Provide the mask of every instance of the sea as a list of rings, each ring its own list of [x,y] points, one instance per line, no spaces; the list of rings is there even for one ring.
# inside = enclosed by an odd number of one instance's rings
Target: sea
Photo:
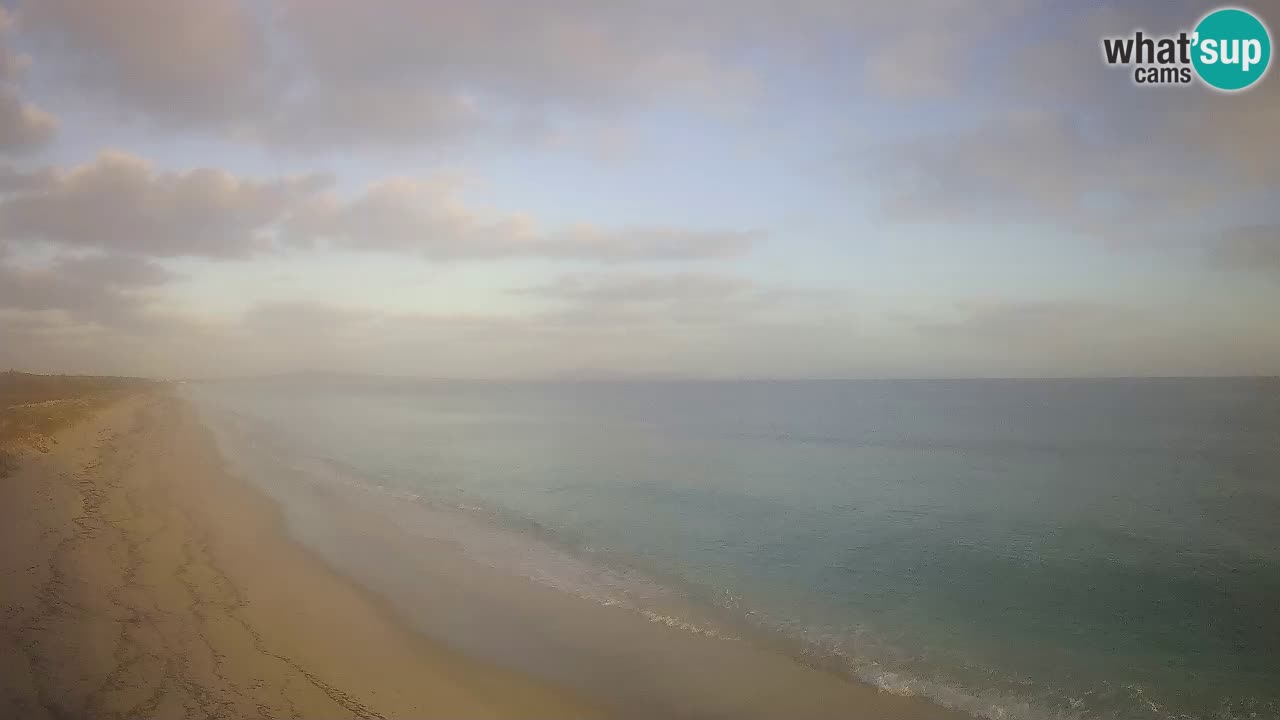
[[[302,376],[267,380],[190,383],[181,387],[217,438],[230,468],[290,507],[341,491],[404,510],[392,530],[447,544],[487,568],[692,634],[754,643],[856,682],[993,720],[1222,718],[1280,718],[1280,379],[1208,379],[489,382]],[[323,544],[298,510],[297,535]],[[413,551],[398,572],[413,573]]]

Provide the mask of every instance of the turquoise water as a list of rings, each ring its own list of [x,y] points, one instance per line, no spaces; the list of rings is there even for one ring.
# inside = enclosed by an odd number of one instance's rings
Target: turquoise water
[[[285,456],[316,463],[364,487],[510,529],[609,572],[574,576],[576,584],[632,582],[660,586],[715,614],[719,622],[891,692],[917,695],[982,716],[1014,718],[1280,718],[1280,382],[1273,380],[1109,380],[1105,381],[1008,381],[548,383],[273,382],[187,386],[210,417],[233,421]],[[582,596],[599,597],[628,589],[575,587]],[[535,578],[557,578],[550,552]]]

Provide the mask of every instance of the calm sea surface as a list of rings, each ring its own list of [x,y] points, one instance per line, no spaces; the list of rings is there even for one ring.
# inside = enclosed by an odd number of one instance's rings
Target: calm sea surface
[[[624,598],[642,612],[656,585],[715,615],[720,623],[895,693],[913,694],[992,718],[1280,718],[1280,380],[1108,380],[1104,381],[883,381],[596,383],[257,382],[186,385],[211,424],[253,437],[281,462],[324,469],[369,490],[505,528],[548,550],[511,566],[528,577],[589,598]],[[599,571],[566,574],[566,555]]]

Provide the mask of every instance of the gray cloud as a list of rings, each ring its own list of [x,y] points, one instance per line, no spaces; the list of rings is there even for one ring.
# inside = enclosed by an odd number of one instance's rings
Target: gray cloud
[[[414,253],[436,260],[486,259],[534,257],[616,262],[644,260],[686,260],[729,257],[743,253],[755,239],[751,232],[701,231],[673,228],[636,228],[606,229],[585,224],[553,230],[541,229],[535,220],[525,215],[499,213],[467,206],[458,183],[400,178],[378,183],[348,202],[331,195],[306,204],[290,217],[283,227],[286,238],[299,245],[326,242],[342,248]]]
[[[1007,113],[965,133],[915,138],[878,149],[870,158],[868,170],[881,174],[886,181],[884,207],[891,218],[902,220],[933,220],[966,217],[970,219],[991,217],[993,213],[1018,217],[1051,215],[1059,218],[1079,210],[1080,194],[1090,186],[1090,180],[1109,169],[1096,163],[1118,168],[1120,160],[1093,150],[1066,116],[1048,112],[1024,111]]]
[[[1280,186],[1280,143],[1275,142],[1276,127],[1280,127],[1280,77],[1273,66],[1261,84],[1239,95],[1227,96],[1209,92],[1202,93],[1193,105],[1177,108],[1167,115],[1167,137],[1171,147],[1198,149],[1205,158],[1204,171],[1223,173],[1245,187],[1259,188]]]
[[[58,123],[55,117],[32,104],[23,101],[9,89],[0,87],[0,150],[9,152],[29,150],[47,144],[56,134]]]
[[[393,0],[361,4],[329,0],[283,0],[259,5],[232,0],[175,3],[162,0],[122,0],[104,5],[66,0],[27,0],[18,11],[21,27],[65,83],[136,117],[184,127],[210,128],[275,144],[306,147],[332,143],[395,145],[441,141],[479,130],[538,126],[566,113],[597,115],[668,102],[697,107],[735,106],[760,96],[768,79],[743,58],[764,53],[778,61],[804,61],[857,48],[848,77],[823,89],[827,94],[847,93],[851,86],[868,87],[898,97],[942,92],[964,78],[964,63],[956,60],[1022,17],[1033,0],[992,0],[979,12],[950,0],[905,0],[891,6],[830,0],[784,3],[773,0],[709,0],[702,2],[607,3],[559,0],[532,3],[515,0]]]
[[[544,352],[548,343],[558,344],[569,339],[587,343],[616,336],[617,331],[637,332],[636,339],[695,326],[706,332],[714,326],[735,327],[765,320],[774,312],[808,311],[825,299],[818,293],[791,291],[728,275],[694,273],[602,272],[561,276],[546,284],[515,288],[510,293],[542,301],[513,314],[448,314],[355,308],[311,301],[271,301],[256,304],[241,316],[235,330],[257,336],[265,341],[285,345],[320,343],[372,350],[432,338],[443,343],[447,337],[536,347]]]
[[[1211,263],[1224,268],[1253,270],[1280,271],[1280,224],[1270,224],[1241,227],[1226,231],[1208,245],[1207,254]]]
[[[787,322],[798,317],[811,319],[820,313],[830,299],[827,293],[816,291],[799,291],[761,283],[740,277],[712,273],[608,272],[562,276],[547,284],[514,289],[513,293],[545,301],[549,306],[538,318],[549,325],[612,331],[644,329],[661,332],[696,326],[703,331],[716,327],[734,327],[779,320]]]
[[[935,357],[945,358],[952,374],[999,376],[1116,376],[1261,375],[1274,374],[1280,345],[1280,334],[1265,316],[1233,317],[1211,316],[1215,322],[1207,323],[1187,316],[1208,310],[1203,305],[1189,304],[1184,315],[1165,307],[1158,308],[1115,302],[1091,302],[1058,300],[988,301],[961,302],[950,317],[914,321],[913,325]]]
[[[231,0],[173,3],[166,0],[127,0],[100,5],[63,0],[27,1],[19,11],[20,25],[65,80],[137,116],[172,125],[213,128],[286,145],[341,142],[389,144],[430,141],[493,125],[498,114],[542,113],[553,108],[603,108],[671,96],[710,100],[739,93],[748,82],[742,72],[717,60],[680,28],[681,16],[581,2],[528,3],[491,0],[469,3],[397,0],[361,6],[341,2],[288,0],[262,7]],[[696,40],[715,38],[705,27]]]
[[[316,92],[284,102],[272,108],[260,118],[248,118],[241,132],[244,136],[266,144],[301,151],[338,145],[356,148],[407,145],[424,142],[440,142],[456,139],[492,125],[492,118],[487,117],[475,101],[461,94],[418,92],[412,93],[369,85],[331,92]]]
[[[236,322],[206,336],[210,346],[236,349],[226,354],[229,363],[200,370],[211,375],[270,372],[282,369],[333,371],[358,371],[425,376],[441,372],[450,376],[512,375],[513,363],[522,358],[535,364],[549,340],[544,329],[524,318],[490,315],[441,314],[425,312],[393,312],[310,301],[272,301],[258,303],[248,309]]]
[[[9,45],[9,37],[13,24],[12,18],[4,8],[0,6],[0,152],[12,153],[26,151],[45,145],[55,136],[59,125],[56,117],[19,97],[18,87],[25,75],[31,59],[15,52]]]
[[[868,48],[872,60],[854,73],[865,73],[875,87],[897,93],[923,85],[942,84],[922,77],[954,77],[960,70],[945,56],[949,47],[965,52],[1021,17],[1036,0],[992,0],[979,12],[952,0],[905,0],[890,6],[834,0],[707,0],[697,3],[664,0],[642,3],[600,3],[577,0],[550,0],[534,4],[509,0],[479,0],[461,5],[443,0],[395,0],[361,8],[335,0],[288,0],[280,30],[296,39],[301,63],[319,82],[346,89],[376,85],[466,94],[508,105],[581,109],[643,104],[662,99],[715,102],[752,93],[763,80],[739,59],[744,52],[766,52],[779,59],[810,57],[814,50]],[[939,52],[919,52],[941,43]]]
[[[755,335],[774,311],[806,307],[800,297],[733,277],[716,275],[644,273],[602,273],[562,277],[545,285],[517,289],[513,292],[547,301],[515,314],[447,314],[363,309],[312,302],[269,302],[253,306],[221,341],[246,349],[234,353],[238,360],[264,367],[341,371],[351,369],[418,376],[475,377],[575,376],[579,377],[705,374],[720,376],[754,372],[787,354],[783,349],[757,347]],[[781,334],[811,342],[813,325],[778,324]],[[660,288],[667,288],[680,297],[665,297]]]
[[[384,313],[308,301],[269,301],[256,304],[241,316],[237,330],[258,337],[260,342],[264,341],[293,347],[300,343],[311,345],[319,344],[331,345],[345,340],[350,343],[357,342],[360,336],[366,334],[386,318]]]
[[[1027,17],[1029,11],[1043,4],[1034,0],[994,0],[982,4],[981,12],[968,5],[947,0],[918,0],[911,2],[884,6],[885,15],[875,18],[873,30],[860,40],[872,49],[864,67],[869,88],[896,100],[933,99],[952,96],[973,88],[970,79],[974,73],[983,73],[988,69],[978,62],[971,65],[973,49],[983,47]]]
[[[716,366],[715,348],[749,346],[751,333],[792,312],[812,317],[814,306],[826,299],[815,294],[790,291],[727,275],[695,273],[597,272],[562,276],[544,284],[512,289],[512,293],[538,301],[513,314],[449,314],[377,310],[311,302],[264,302],[251,307],[228,332],[258,355],[253,361],[267,366],[333,370],[373,367],[382,372],[473,377],[554,374],[570,369],[644,374],[644,367]],[[810,328],[780,319],[782,333]]]
[[[197,2],[171,2],[167,0],[117,0],[107,3],[86,3],[73,0],[29,0],[21,4],[16,17],[23,33],[36,41],[38,53],[51,70],[98,101],[113,100],[120,106],[168,123],[203,126],[231,126],[247,115],[260,112],[279,87],[273,79],[268,50],[259,26],[238,0],[201,0]]]
[[[644,3],[394,0],[363,5],[336,0],[83,2],[27,0],[17,15],[23,57],[0,41],[0,154],[38,148],[57,131],[57,119],[27,100],[28,64],[65,119],[140,120],[159,130],[213,131],[223,139],[337,153],[467,138],[478,131],[534,128],[524,136],[590,137],[601,127],[624,127],[636,110],[737,110],[762,98],[771,103],[761,119],[783,118],[795,100],[800,124],[818,107],[839,123],[866,109],[872,133],[905,100],[929,109],[893,131],[926,130],[861,157],[858,169],[882,191],[888,217],[901,221],[1023,223],[1103,238],[1166,238],[1165,230],[1227,213],[1238,195],[1272,192],[1279,181],[1280,86],[1274,77],[1250,93],[1227,98],[1195,88],[1142,93],[1097,60],[1100,34],[1193,21],[1193,3],[1144,0],[1139,10],[1061,7],[1038,0],[997,0],[979,10],[953,0],[854,3],[843,0],[657,0]],[[246,178],[211,168],[168,172],[132,155],[108,152],[75,168],[37,170],[0,164],[0,329],[7,347],[58,361],[81,355],[157,365],[220,373],[326,365],[389,372],[475,374],[535,373],[564,367],[713,369],[728,374],[822,365],[835,375],[856,367],[954,374],[1201,371],[1273,368],[1280,340],[1260,323],[1223,310],[1251,304],[1236,296],[1178,327],[1178,309],[1051,301],[966,303],[951,317],[876,328],[883,336],[855,335],[853,312],[838,299],[715,273],[591,272],[564,276],[493,299],[513,314],[476,316],[385,311],[299,302],[262,302],[239,318],[164,317],[160,302],[171,275],[148,258],[245,258],[264,248],[370,251],[440,261],[548,259],[600,265],[736,259],[764,238],[742,229],[557,225],[473,203],[458,184],[393,178],[351,196],[324,190],[322,177]],[[1260,225],[1206,240],[1207,262],[1226,268],[1278,267],[1273,226]],[[237,264],[219,264],[200,291],[244,286]],[[66,255],[39,267],[16,263],[49,250]]]
[[[130,256],[114,254],[95,254],[65,258],[57,262],[51,269],[58,274],[90,283],[99,284],[106,288],[116,290],[135,288],[153,287],[169,283],[177,277],[174,273],[153,261]]]
[[[1171,152],[1168,145],[1139,140],[1118,127],[1106,127],[1105,122],[1067,112],[1044,110],[1014,110],[994,114],[981,126],[964,133],[917,138],[884,147],[871,155],[869,167],[881,173],[884,183],[884,210],[889,218],[902,221],[935,221],[961,220],[983,222],[1051,221],[1058,228],[1109,239],[1139,236],[1164,222],[1190,217],[1222,201],[1237,185],[1224,185],[1217,174],[1197,171],[1194,154]]]
[[[14,51],[10,46],[9,39],[14,24],[12,16],[4,8],[0,8],[0,83],[17,84],[23,80],[31,64],[31,58],[27,56]]]
[[[755,283],[742,278],[716,274],[684,273],[659,274],[649,273],[627,273],[623,274],[562,276],[552,283],[515,290],[519,294],[584,303],[619,303],[674,302],[731,297],[754,291]]]
[[[173,318],[149,308],[142,312],[130,307],[119,313],[101,312],[88,316],[57,309],[35,311],[0,307],[0,335],[6,342],[0,344],[0,366],[46,373],[141,375],[156,377],[182,376],[190,368],[203,367],[213,369],[226,362],[235,349],[234,345],[212,345],[219,335],[189,318]]]
[[[91,162],[66,170],[16,176],[17,191],[0,200],[0,227],[10,238],[48,242],[61,245],[140,253],[159,257],[186,256],[232,257],[245,255],[266,242],[261,233],[291,207],[326,183],[323,177],[308,176],[263,182],[238,178],[222,170],[200,169],[176,173],[159,171],[145,160],[122,152],[104,151]]]
[[[1145,2],[1117,7],[1072,7],[1043,41],[1005,50],[1004,63],[990,62],[995,81],[979,89],[987,113],[966,129],[922,134],[857,155],[858,177],[875,176],[881,183],[886,218],[903,221],[999,223],[1048,222],[1055,228],[1124,245],[1150,246],[1183,239],[1194,224],[1247,196],[1280,189],[1280,152],[1270,138],[1280,121],[1280,84],[1270,78],[1246,93],[1227,97],[1200,87],[1136,88],[1126,70],[1108,67],[1101,61],[1100,38],[1144,28],[1150,32],[1172,32],[1192,24],[1206,8],[1195,2]]]
[[[12,263],[0,263],[0,310],[14,310],[37,313],[50,311],[60,313],[65,321],[72,323],[93,323],[104,326],[129,326],[143,322],[147,299],[136,291],[162,286],[175,278],[169,271],[145,259],[114,255],[95,255],[91,256],[63,258],[45,266],[19,266]]]
[[[162,172],[141,157],[106,150],[91,161],[68,169],[23,170],[0,165],[0,228],[11,241],[42,242],[68,247],[92,248],[157,257],[242,257],[274,245],[277,228],[287,243],[302,247],[329,246],[350,250],[401,253],[436,260],[478,260],[528,257],[613,263],[655,260],[691,260],[732,257],[745,252],[757,238],[751,232],[653,227],[600,228],[586,223],[545,230],[531,217],[468,206],[457,183],[399,178],[378,183],[349,201],[321,190],[329,181],[326,176],[312,175],[263,180],[241,178],[219,169],[204,168],[180,172]]]
[[[970,342],[1000,342],[1014,344],[1030,344],[1041,348],[1076,343],[1084,336],[1097,340],[1132,333],[1143,313],[1136,309],[1112,304],[1066,301],[1037,300],[1038,301],[966,303],[957,308],[959,317],[950,320],[919,325],[921,331],[959,336]]]
[[[0,164],[0,195],[16,192],[23,192],[50,185],[55,180],[56,174],[52,169],[26,170],[6,164]]]
[[[465,4],[396,0],[362,8],[336,0],[289,0],[282,27],[296,36],[301,54],[315,74],[338,87],[359,87],[378,77],[384,84],[460,90],[473,87],[485,94],[553,103],[624,103],[672,92],[719,93],[735,73],[705,52],[715,45],[707,31],[688,27],[703,20],[696,11],[686,16],[665,13],[673,7],[644,7],[555,0],[534,5],[506,0],[481,0]]]
[[[395,142],[433,140],[471,130],[499,127],[527,115],[544,118],[556,110],[599,111],[669,99],[709,102],[740,95],[752,84],[746,73],[714,55],[714,35],[681,28],[688,15],[607,4],[558,1],[535,4],[495,0],[461,3],[397,0],[359,7],[344,2],[288,0],[277,29],[293,41],[298,82],[312,90],[301,95],[296,106],[284,112],[304,122],[293,123],[318,140],[346,139],[361,142]],[[284,142],[297,139],[275,133]],[[325,112],[342,105],[346,111]]]

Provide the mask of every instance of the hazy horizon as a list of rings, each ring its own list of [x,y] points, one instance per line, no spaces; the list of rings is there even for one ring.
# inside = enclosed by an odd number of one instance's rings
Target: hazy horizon
[[[1222,94],[1201,86],[1144,88],[1100,58],[1102,36],[1186,30],[1216,4],[1188,0],[1091,3],[1008,0],[977,4],[908,0],[888,6],[815,0],[783,4],[769,0],[631,3],[395,0],[369,5],[323,0],[125,0],[109,3],[0,1],[0,367],[26,371],[206,379],[309,372],[443,379],[885,379],[1280,376],[1280,142],[1280,83],[1273,72],[1245,93]]]
[[[1280,375],[1162,375],[1128,376],[1107,375],[1039,376],[918,376],[836,377],[716,376],[633,374],[598,372],[566,372],[542,375],[496,377],[472,376],[403,375],[334,371],[293,370],[283,372],[248,375],[151,377],[147,379],[193,382],[255,382],[279,380],[314,379],[340,382],[344,380],[419,383],[522,383],[545,384],[568,383],[654,383],[856,383],[860,382],[875,383],[1025,382],[1154,381],[1275,380],[1280,380]]]

